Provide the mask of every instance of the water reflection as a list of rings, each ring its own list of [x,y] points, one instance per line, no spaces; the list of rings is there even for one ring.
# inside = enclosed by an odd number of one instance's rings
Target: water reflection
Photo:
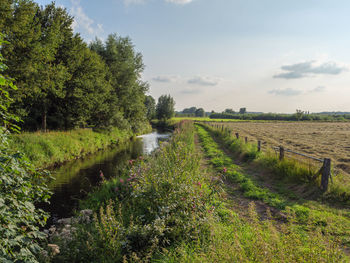
[[[167,140],[170,135],[169,133],[165,133],[161,134],[157,132],[154,132],[149,134],[138,136],[138,138],[142,138],[143,146],[143,153],[148,154],[152,153],[153,151],[159,147],[159,142]]]
[[[49,186],[54,193],[50,200],[50,205],[44,205],[42,208],[51,213],[51,218],[49,224],[60,218],[71,216],[74,211],[77,207],[80,199],[84,198],[93,188],[101,182],[99,171],[102,171],[104,175],[107,179],[111,177],[119,176],[124,169],[130,159],[135,159],[141,155],[150,153],[159,147],[159,142],[167,139],[171,134],[163,134],[156,132],[140,136],[136,139],[124,145],[119,145],[96,153],[88,156],[82,159],[75,160],[63,165],[52,172],[53,176],[57,179]]]

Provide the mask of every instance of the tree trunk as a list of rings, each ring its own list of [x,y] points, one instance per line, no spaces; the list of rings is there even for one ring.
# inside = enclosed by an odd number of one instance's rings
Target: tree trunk
[[[47,114],[45,110],[44,109],[42,116],[42,131],[45,132],[47,131],[47,121],[46,123]]]

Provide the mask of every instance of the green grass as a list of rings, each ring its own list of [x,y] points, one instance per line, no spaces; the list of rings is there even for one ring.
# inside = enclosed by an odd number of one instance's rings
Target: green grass
[[[121,130],[117,128],[112,128],[108,130],[93,131],[92,129],[79,129],[68,131],[56,131],[44,133],[40,132],[31,133],[27,132],[12,136],[11,148],[21,151],[28,157],[35,167],[44,168],[65,162],[70,160],[77,159],[89,154],[105,148],[113,144],[116,144],[124,142],[134,135],[130,130]],[[146,130],[149,130],[149,126],[145,126]]]
[[[289,195],[284,192],[274,192],[264,187],[256,180],[249,175],[242,173],[237,165],[233,164],[232,159],[227,156],[214,140],[211,135],[209,127],[205,127],[201,125],[197,125],[198,132],[207,156],[210,158],[210,162],[215,166],[217,170],[225,173],[226,178],[239,185],[245,197],[252,199],[260,200],[269,205],[288,213],[289,210],[295,212],[296,219],[299,224],[309,224],[326,232],[335,237],[341,237],[343,243],[349,245],[350,243],[350,224],[349,211],[345,209],[341,210],[333,209],[325,205],[319,205],[312,202],[308,202],[300,198],[296,203],[288,199]],[[281,167],[277,166],[276,170],[282,174],[285,169],[282,167],[292,167],[293,164],[286,162]],[[293,179],[298,178],[298,174],[294,174],[300,171],[300,168],[292,168],[291,173],[287,168],[287,172],[290,172]],[[245,146],[236,141],[232,149],[243,151]],[[219,133],[224,137],[226,133]],[[257,155],[258,160],[262,157]],[[213,136],[216,131],[212,131]],[[305,171],[301,169],[303,175]]]
[[[250,206],[249,219],[241,218],[233,211],[229,209],[229,205],[223,197],[222,186],[219,180],[212,180],[223,172],[218,163],[228,161],[217,158],[217,172],[209,173],[199,164],[203,156],[195,150],[193,125],[188,122],[180,125],[169,143],[165,143],[161,149],[152,156],[133,161],[122,177],[106,181],[82,203],[82,208],[91,208],[94,212],[94,221],[74,224],[75,232],[69,228],[49,241],[60,245],[61,253],[52,258],[50,262],[223,262],[346,262],[347,259],[338,247],[338,243],[319,231],[306,231],[295,222],[293,212],[289,213],[290,221],[279,230],[273,220],[259,221],[253,205]],[[67,231],[71,233],[67,239]]]

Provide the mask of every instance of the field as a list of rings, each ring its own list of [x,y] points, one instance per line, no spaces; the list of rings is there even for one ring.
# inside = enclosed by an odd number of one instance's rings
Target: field
[[[241,137],[248,137],[248,141],[254,141],[261,140],[263,152],[275,146],[283,146],[288,149],[313,156],[321,159],[326,158],[331,158],[333,165],[333,173],[338,181],[350,186],[350,123],[310,122],[233,122],[223,124],[235,133],[239,133]]]

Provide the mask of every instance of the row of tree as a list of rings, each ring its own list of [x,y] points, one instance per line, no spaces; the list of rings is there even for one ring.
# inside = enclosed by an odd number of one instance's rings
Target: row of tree
[[[116,126],[138,130],[145,120],[154,116],[155,106],[154,99],[145,95],[149,85],[141,80],[141,74],[144,69],[142,54],[135,52],[132,41],[127,37],[121,37],[115,34],[109,35],[105,43],[97,39],[88,45],[82,39],[79,34],[73,33],[72,27],[73,19],[64,8],[58,7],[53,3],[43,8],[29,0],[1,0],[0,9],[0,31],[7,42],[0,47],[8,68],[4,71],[4,75],[13,77],[19,90],[11,92],[11,97],[15,100],[10,109],[24,121],[21,125],[26,130],[47,129],[69,129],[77,127],[94,126]]]

